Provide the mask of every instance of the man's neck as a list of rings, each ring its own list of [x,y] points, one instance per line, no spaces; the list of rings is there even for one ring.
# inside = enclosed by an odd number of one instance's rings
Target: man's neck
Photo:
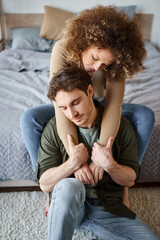
[[[95,106],[94,101],[93,104],[93,108],[90,116],[89,121],[86,126],[82,126],[82,128],[92,128],[97,118],[98,114],[98,107]]]

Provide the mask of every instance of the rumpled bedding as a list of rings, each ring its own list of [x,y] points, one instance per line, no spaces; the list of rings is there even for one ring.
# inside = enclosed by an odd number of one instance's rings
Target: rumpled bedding
[[[144,62],[145,70],[135,75],[134,74],[133,80],[127,80],[126,85],[125,93],[124,102],[128,102],[146,105],[147,106],[151,108],[155,113],[156,120],[156,124],[160,125],[160,51],[159,51],[152,45],[147,40],[145,45],[147,52],[147,56],[145,61]]]
[[[6,50],[1,52],[0,55],[0,70],[11,70],[17,72],[24,71],[22,70],[33,71],[49,71],[50,61],[50,57],[51,53],[46,53],[38,52],[27,50],[18,50],[8,49]]]
[[[0,125],[0,181],[11,180],[16,180],[21,179],[35,181],[35,173],[33,172],[29,155],[23,141],[20,128],[20,116],[24,110],[33,106],[46,103],[50,103],[46,95],[48,90],[49,81],[49,77],[50,53],[43,53],[24,50],[6,50],[0,53]]]
[[[35,181],[35,174],[32,168],[30,158],[22,138],[20,127],[20,116],[25,109],[41,104],[50,103],[47,97],[49,82],[49,70],[51,53],[36,52],[25,50],[13,50],[9,49],[1,52],[0,55],[0,133],[0,181],[11,180],[28,180]],[[128,102],[142,104],[148,106],[155,112],[156,122],[149,146],[147,150],[141,165],[141,179],[145,180],[158,181],[160,180],[160,117],[160,53],[148,42],[146,42],[147,56],[145,63],[146,69],[142,72],[134,76],[133,81],[128,79],[126,82],[126,86],[124,102]]]

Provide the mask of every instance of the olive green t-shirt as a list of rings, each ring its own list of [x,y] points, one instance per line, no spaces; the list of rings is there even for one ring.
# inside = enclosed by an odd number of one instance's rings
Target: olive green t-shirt
[[[56,119],[54,116],[48,123],[43,131],[40,143],[38,157],[38,161],[36,167],[36,172],[38,181],[41,176],[46,170],[50,168],[57,167],[68,159],[68,156],[63,144],[58,135],[56,125]],[[87,197],[98,198],[106,210],[114,214],[124,217],[135,218],[135,214],[123,204],[124,187],[114,182],[111,178],[107,172],[104,172],[103,179],[96,184],[93,188],[89,185],[86,185],[86,193]],[[136,172],[136,181],[139,176],[139,169],[137,149],[137,141],[135,132],[130,122],[125,118],[121,116],[121,121],[118,133],[116,137],[112,148],[112,152],[114,160],[120,164],[125,165],[131,168]],[[97,142],[100,134],[101,123],[104,107],[103,109],[102,105],[96,102],[98,109],[98,113],[97,118],[93,127],[88,129],[82,128],[77,127],[78,132],[79,142],[83,142],[87,148],[89,155],[88,165],[91,163],[91,157],[92,145]],[[74,175],[70,176],[74,178]]]

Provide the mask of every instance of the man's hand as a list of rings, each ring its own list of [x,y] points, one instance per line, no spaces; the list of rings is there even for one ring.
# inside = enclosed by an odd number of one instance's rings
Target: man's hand
[[[131,168],[127,166],[123,165],[117,163],[112,156],[112,146],[114,138],[112,137],[110,137],[108,141],[106,146],[102,146],[97,143],[94,143],[92,150],[92,154],[91,158],[94,163],[98,166],[103,168],[110,176],[114,182],[122,186],[130,187],[134,185],[136,177],[136,175],[135,171]]]
[[[93,162],[89,165],[89,167],[93,175],[94,179],[94,183],[96,183],[103,178],[104,170],[104,169],[98,166]]]
[[[77,169],[81,167],[81,165],[85,164],[88,160],[89,155],[87,149],[83,143],[81,143],[77,145],[75,145],[72,137],[69,133],[67,136],[69,145],[69,150],[70,154],[69,161],[71,161],[73,165],[73,167],[77,167],[75,168]]]
[[[104,147],[97,143],[94,143],[92,150],[92,154],[91,158],[94,163],[98,166],[106,170],[107,169],[111,167],[115,162],[115,161],[112,156],[112,147],[114,138],[112,137],[110,137],[108,141],[106,146],[104,146]]]
[[[87,163],[85,164],[79,168],[79,169],[74,172],[74,174],[76,178],[77,179],[84,183],[85,184],[89,184],[94,185],[95,183],[93,175],[90,169],[90,168]]]

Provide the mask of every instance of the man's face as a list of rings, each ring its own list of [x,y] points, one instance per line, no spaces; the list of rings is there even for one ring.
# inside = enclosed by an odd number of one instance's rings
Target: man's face
[[[93,102],[92,98],[93,94],[89,92],[88,96],[82,91],[76,88],[70,91],[59,90],[57,94],[56,93],[55,101],[56,101],[58,106],[62,109],[63,112],[69,120],[70,120],[75,124],[80,127],[90,127],[90,120],[93,107]]]

